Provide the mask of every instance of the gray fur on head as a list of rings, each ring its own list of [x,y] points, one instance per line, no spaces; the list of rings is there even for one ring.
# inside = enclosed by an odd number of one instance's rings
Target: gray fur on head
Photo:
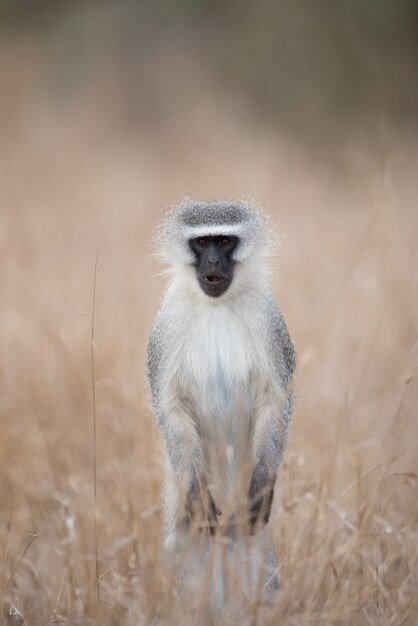
[[[227,235],[234,235],[239,237],[240,243],[234,255],[236,261],[243,261],[256,252],[261,257],[266,256],[272,241],[268,234],[268,221],[258,210],[254,201],[244,200],[203,201],[185,198],[180,204],[169,210],[158,231],[157,240],[159,255],[168,265],[189,264],[193,263],[193,255],[188,244],[189,239],[201,236],[207,236],[220,234]]]

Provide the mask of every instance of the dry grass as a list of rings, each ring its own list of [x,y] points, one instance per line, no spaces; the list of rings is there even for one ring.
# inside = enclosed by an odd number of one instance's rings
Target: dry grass
[[[412,140],[383,126],[373,137],[356,134],[340,148],[345,170],[312,161],[295,150],[274,129],[256,121],[238,98],[222,94],[193,62],[169,55],[154,66],[146,87],[150,100],[164,103],[156,121],[142,100],[129,124],[115,69],[100,70],[73,93],[56,87],[57,77],[41,46],[25,41],[4,43],[1,50],[0,151],[0,603],[3,607],[3,623],[132,625],[149,624],[159,612],[162,624],[189,623],[168,575],[160,569],[160,448],[149,408],[144,379],[146,339],[164,285],[149,251],[152,227],[165,203],[177,200],[186,193],[201,197],[255,195],[274,217],[285,236],[274,286],[299,352],[298,402],[289,449],[280,477],[281,498],[273,520],[281,566],[282,589],[271,623],[298,626],[306,623],[411,626],[418,622],[417,318],[418,153]],[[96,247],[99,251],[95,317],[95,392],[97,440],[97,531],[100,607],[96,597],[93,420],[91,356],[91,308]]]

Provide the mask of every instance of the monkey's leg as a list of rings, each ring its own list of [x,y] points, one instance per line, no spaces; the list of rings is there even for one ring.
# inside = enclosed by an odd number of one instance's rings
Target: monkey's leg
[[[276,554],[274,547],[270,540],[268,540],[265,549],[265,565],[266,563],[265,572],[264,593],[266,600],[271,604],[280,588],[280,584],[278,572],[278,566]]]

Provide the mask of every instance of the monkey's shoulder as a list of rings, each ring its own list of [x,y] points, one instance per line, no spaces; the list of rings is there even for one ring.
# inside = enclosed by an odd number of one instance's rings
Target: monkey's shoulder
[[[161,381],[161,374],[164,362],[177,351],[180,341],[181,336],[185,331],[185,320],[177,313],[164,303],[154,319],[148,342],[147,355],[147,374],[152,389],[154,390]]]
[[[160,379],[160,375],[161,363],[163,355],[164,339],[164,316],[163,311],[160,310],[154,320],[148,342],[147,353],[147,376],[150,384],[153,397],[156,395],[158,382]]]
[[[284,317],[279,307],[272,296],[267,298],[266,304],[267,306],[267,317],[269,330],[268,333],[271,338],[270,347],[274,361],[280,364],[283,372],[285,387],[291,382],[296,366],[296,351],[288,330]]]
[[[259,366],[263,362],[267,368],[272,367],[280,376],[286,388],[291,380],[296,364],[296,353],[283,316],[278,306],[270,293],[263,293],[257,300],[256,305],[239,308],[228,308],[217,307],[196,309],[177,309],[171,305],[162,307],[155,318],[149,340],[147,370],[152,392],[155,395],[162,380],[163,363],[171,363],[170,371],[174,373],[185,367],[184,362],[192,369],[198,370],[203,363],[207,373],[212,361],[215,367],[221,362],[226,370],[244,371],[254,369],[256,362]],[[267,354],[268,360],[264,361]]]

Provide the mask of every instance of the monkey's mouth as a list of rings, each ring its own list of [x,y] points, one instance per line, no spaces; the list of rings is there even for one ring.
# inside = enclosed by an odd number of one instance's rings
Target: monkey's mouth
[[[225,280],[225,277],[217,275],[207,275],[209,276],[204,276],[203,279],[205,282],[214,283],[219,283]]]

